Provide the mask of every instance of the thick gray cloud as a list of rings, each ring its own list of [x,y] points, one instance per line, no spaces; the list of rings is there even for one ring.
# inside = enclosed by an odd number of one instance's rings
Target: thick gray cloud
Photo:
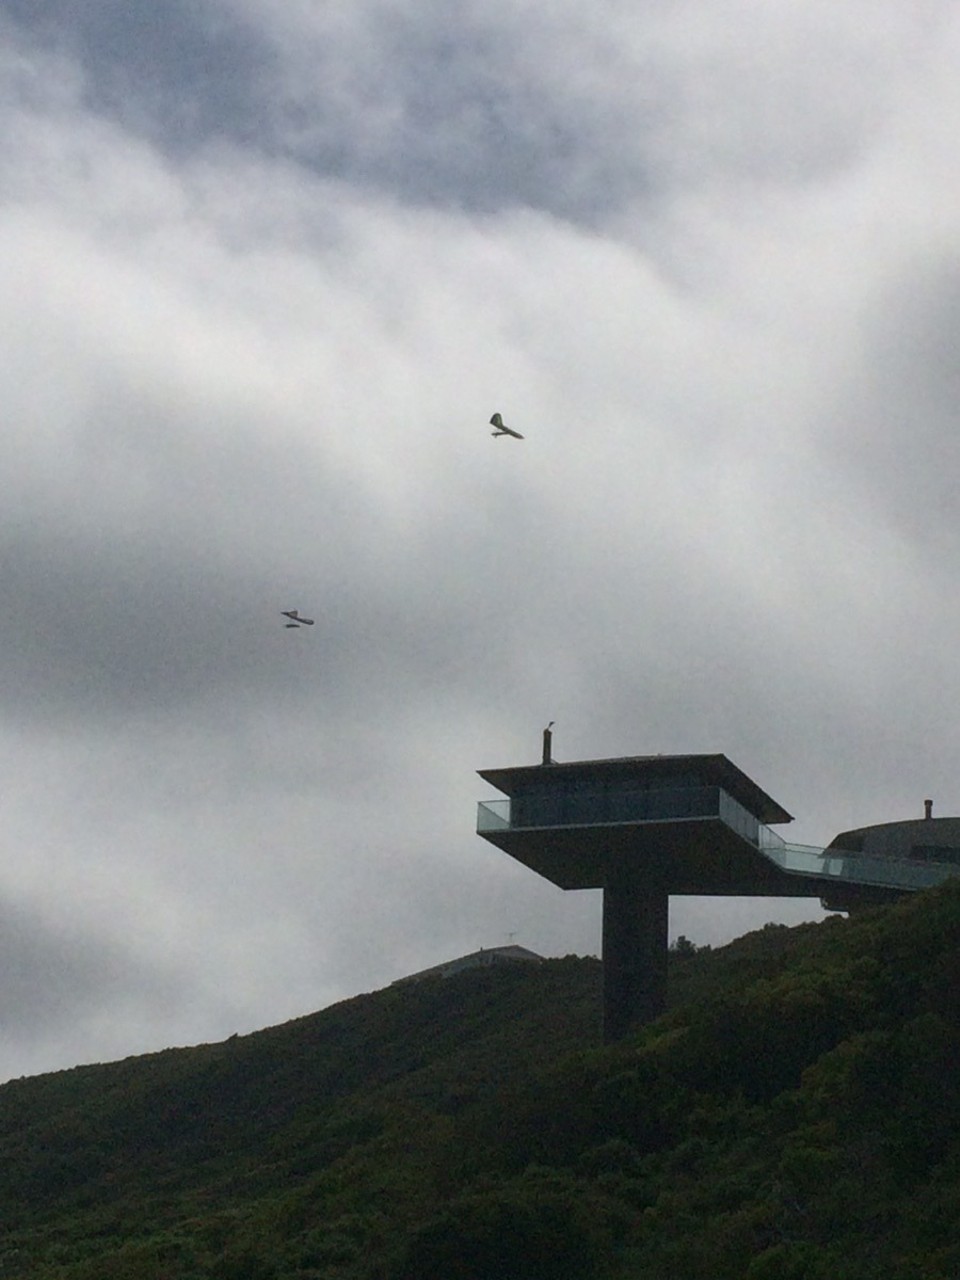
[[[271,57],[262,40],[241,21],[219,14],[215,5],[166,0],[154,5],[113,0],[94,0],[79,7],[66,0],[1,0],[0,18],[6,18],[8,33],[25,35],[34,46],[55,54],[76,69],[86,104],[93,110],[119,118],[128,127],[176,149],[192,148],[198,139],[216,135],[242,138],[256,129],[250,89]]]
[[[183,1013],[184,976],[162,963],[152,964],[118,936],[110,937],[102,921],[90,931],[35,906],[5,902],[0,909],[0,960],[4,977],[0,1003],[0,1025],[3,1029],[0,1069],[5,1076],[28,1073],[62,1059],[65,1035],[91,1056],[124,1055],[133,1047],[152,1044],[149,1023],[154,1015],[163,1020]]]
[[[720,9],[710,0],[642,9],[614,3],[588,13],[567,1],[531,16],[508,4],[425,1],[402,11],[382,0],[362,0],[353,6],[267,5],[260,0],[210,0],[205,4],[129,4],[105,0],[78,9],[62,0],[0,5],[17,29],[73,60],[82,73],[84,101],[177,154],[217,139],[297,158],[316,172],[407,199],[480,212],[522,205],[597,225],[613,211],[717,182],[803,182],[841,171],[889,113],[902,75],[935,34],[942,5],[908,11],[894,0],[872,7],[870,22],[822,4],[799,13],[788,4]]]
[[[946,554],[955,566],[960,545],[960,506],[955,479],[960,472],[960,444],[954,426],[960,395],[960,356],[954,338],[960,318],[960,245],[954,242],[920,247],[879,284],[870,300],[863,333],[865,352],[859,371],[873,409],[868,420],[862,416],[862,400],[837,446],[845,467],[856,474],[858,486],[878,507],[880,516],[929,555],[931,569]]]
[[[115,1000],[118,989],[124,1001],[166,999],[170,1004],[174,985],[171,977],[148,972],[136,956],[125,953],[102,938],[71,931],[61,923],[51,924],[24,910],[5,904],[0,914],[0,955],[4,976],[0,1012],[5,1038],[40,1032],[48,1033],[68,1018],[87,1016],[95,1006]]]
[[[282,51],[269,92],[278,139],[310,163],[418,198],[487,211],[520,204],[595,223],[638,201],[659,203],[673,190],[726,181],[794,182],[832,173],[850,159],[887,108],[897,73],[932,21],[887,3],[868,24],[823,5],[799,14],[788,5],[724,7],[700,0],[675,6],[607,4],[601,12],[562,2],[528,16],[509,4],[423,3],[406,12],[377,0],[353,7],[349,15],[304,5],[276,10],[238,0],[233,4]]]
[[[795,839],[826,843],[840,828],[958,807],[951,708],[958,605],[951,471],[956,370],[951,344],[960,189],[953,157],[960,102],[953,71],[960,30],[945,4],[795,12],[787,7],[564,5],[527,17],[510,6],[327,7],[214,0],[191,7],[0,5],[0,383],[6,420],[0,442],[0,736],[7,850],[0,882],[18,980],[1,1072],[11,1073],[251,1030],[510,936],[547,954],[598,949],[599,899],[543,885],[473,835],[478,768],[537,760],[541,725],[556,719],[558,758],[723,750],[797,816]],[[672,931],[714,944],[767,920],[819,915],[817,903],[675,901]],[[495,408],[527,438],[491,441],[487,420]],[[317,626],[285,631],[280,609],[305,609]],[[45,965],[73,975],[41,992]]]

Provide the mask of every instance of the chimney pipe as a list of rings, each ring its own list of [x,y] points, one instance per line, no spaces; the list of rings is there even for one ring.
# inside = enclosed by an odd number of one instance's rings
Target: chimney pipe
[[[932,819],[932,809],[933,803],[932,799],[924,799],[925,819]]]
[[[552,726],[555,722],[551,721],[543,731],[542,762],[543,765],[548,765],[552,763]]]

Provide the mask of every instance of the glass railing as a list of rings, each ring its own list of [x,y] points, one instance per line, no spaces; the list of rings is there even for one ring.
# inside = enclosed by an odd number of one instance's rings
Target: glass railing
[[[509,829],[511,824],[510,817],[511,800],[508,798],[482,802],[478,803],[477,824],[477,833],[483,833],[489,831]]]
[[[562,826],[632,824],[702,818],[718,818],[787,874],[827,878],[842,882],[917,890],[931,887],[960,872],[960,865],[863,854],[789,843],[719,787],[703,787],[525,796],[491,800],[478,803],[477,826],[478,833]]]
[[[722,789],[718,789],[719,793],[719,803],[718,810],[720,818],[733,830],[756,847],[760,847],[760,835],[761,829],[766,830],[755,815],[751,814],[747,809]]]
[[[725,794],[715,787],[647,789],[563,794],[523,795],[510,799],[481,802],[478,808],[478,831],[587,825],[628,824],[651,821],[678,820],[720,816],[721,797]],[[751,819],[755,830],[757,819]],[[746,820],[751,816],[743,810]]]
[[[920,863],[906,859],[864,855],[838,850],[790,843],[770,828],[760,823],[726,793],[722,793],[721,815],[733,829],[753,842],[767,858],[789,874],[829,878],[844,882],[910,889],[931,887],[960,872],[960,866],[930,862]],[[752,838],[742,814],[753,823],[755,834]]]
[[[921,862],[878,855],[866,855],[783,842],[780,849],[763,849],[765,855],[789,873],[831,878],[844,882],[917,890],[934,886],[955,875],[960,874],[960,866],[946,863]]]

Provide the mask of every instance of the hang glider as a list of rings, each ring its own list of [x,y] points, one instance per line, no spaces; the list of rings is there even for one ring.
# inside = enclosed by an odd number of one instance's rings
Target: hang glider
[[[495,412],[490,420],[490,424],[496,428],[491,434],[495,437],[502,435],[508,435],[517,439],[524,439],[523,435],[504,424],[500,412]]]
[[[281,615],[291,620],[284,624],[287,629],[298,629],[301,625],[310,626],[314,625],[314,620],[303,617],[299,614],[297,609],[286,611],[281,611]]]

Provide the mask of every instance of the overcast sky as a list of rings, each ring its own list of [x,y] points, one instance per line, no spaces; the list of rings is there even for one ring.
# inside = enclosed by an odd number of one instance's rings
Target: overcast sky
[[[960,17],[948,0],[626,2],[382,0],[0,0],[0,746],[4,856],[0,865],[0,1078],[225,1037],[286,1020],[468,951],[514,941],[547,955],[599,952],[600,894],[560,892],[475,836],[475,801],[493,796],[476,769],[537,762],[548,719],[557,759],[723,751],[796,817],[789,836],[814,845],[864,823],[960,812],[960,518],[960,160]],[[674,899],[670,933],[717,945],[766,921],[822,918],[818,902]],[[527,439],[490,439],[494,409]],[[286,608],[317,618],[314,628],[283,629]]]

